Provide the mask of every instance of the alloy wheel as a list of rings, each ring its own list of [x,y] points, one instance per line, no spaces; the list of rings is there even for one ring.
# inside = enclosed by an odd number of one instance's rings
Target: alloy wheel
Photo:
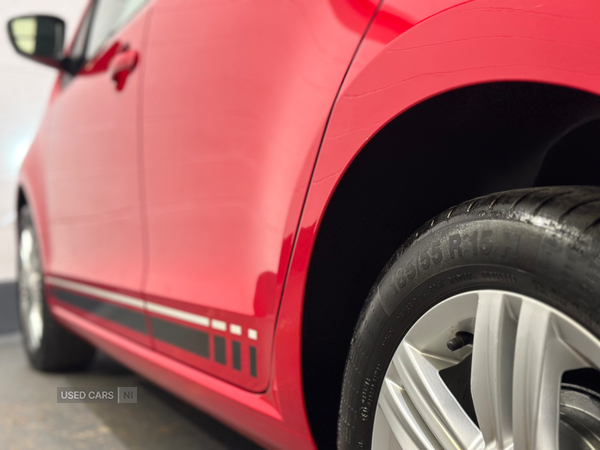
[[[600,341],[568,316],[545,304],[529,297],[505,291],[479,290],[456,295],[443,301],[428,311],[412,326],[399,345],[387,369],[378,400],[372,441],[374,449],[559,449],[600,449],[600,397],[597,391],[582,383],[563,383],[563,373],[575,374],[573,379],[577,380],[577,371],[594,371],[600,369]],[[466,338],[462,345],[455,338],[460,331]]]
[[[31,228],[27,227],[21,230],[19,245],[19,306],[22,325],[26,344],[30,352],[34,352],[40,347],[44,329],[43,316],[43,303],[41,266],[36,242]]]

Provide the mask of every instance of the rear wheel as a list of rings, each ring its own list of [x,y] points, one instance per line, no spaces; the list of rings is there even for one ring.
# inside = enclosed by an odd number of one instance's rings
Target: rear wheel
[[[94,348],[66,330],[58,324],[52,316],[45,300],[43,285],[43,272],[38,243],[29,208],[25,206],[20,209],[19,220],[18,277],[18,293],[19,313],[25,349],[31,363],[37,370],[50,371],[71,370],[85,367],[91,360],[94,354]]]
[[[345,373],[339,421],[338,448],[411,449],[600,449],[600,238],[600,188],[562,187],[512,191],[472,200],[443,213],[414,234],[389,263],[370,294],[355,331]]]

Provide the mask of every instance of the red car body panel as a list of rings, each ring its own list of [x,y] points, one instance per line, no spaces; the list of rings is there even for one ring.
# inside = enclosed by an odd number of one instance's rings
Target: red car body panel
[[[89,283],[102,290],[123,294],[121,302],[143,302],[149,341],[132,339],[55,297],[51,281],[47,289],[55,315],[61,322],[126,364],[266,446],[276,448],[314,448],[303,404],[301,373],[301,345],[303,297],[312,248],[327,205],[343,175],[361,149],[385,125],[412,106],[438,94],[464,86],[497,81],[527,81],[556,84],[600,94],[600,60],[594,56],[600,47],[600,5],[592,1],[563,2],[554,0],[540,4],[523,0],[430,1],[386,0],[376,13],[374,4],[357,0],[274,4],[173,1],[155,1],[123,30],[140,51],[140,68],[131,74],[122,92],[98,90],[83,100],[79,116],[63,119],[82,122],[97,101],[100,129],[88,124],[87,137],[61,132],[65,146],[88,146],[97,156],[104,147],[114,164],[82,154],[70,160],[51,137],[56,110],[77,81],[55,96],[21,172],[21,186],[35,216],[47,276]],[[225,365],[156,338],[156,319],[207,334],[208,354],[216,355],[217,337],[227,344]],[[136,110],[114,110],[120,120],[109,130],[122,137],[117,148],[98,144],[116,95],[139,96]],[[241,371],[231,367],[233,341],[241,346]],[[132,116],[137,123],[138,140],[125,137]],[[87,226],[98,238],[88,242],[77,231]],[[255,347],[256,377],[250,373],[250,347]],[[184,321],[163,312],[173,310],[190,313]],[[71,191],[63,185],[66,167],[71,167]],[[113,91],[105,72],[84,77],[99,77]],[[81,190],[73,190],[81,174],[86,174]],[[95,177],[107,180],[101,189],[91,181]],[[230,332],[232,323],[241,327],[242,335]],[[63,155],[50,162],[49,151]],[[117,198],[116,191],[126,191],[127,198]],[[79,207],[90,219],[75,215]],[[106,236],[120,236],[114,243]],[[139,25],[146,18],[148,29]]]
[[[140,72],[130,77],[127,88],[120,92],[116,91],[107,71],[94,72],[93,67],[95,61],[91,61],[55,98],[51,106],[50,144],[43,152],[48,230],[52,251],[46,266],[49,273],[139,293],[142,286],[143,259],[139,171],[138,162],[138,113]],[[142,13],[110,40],[128,42],[133,49],[141,47],[146,15]]]
[[[148,243],[148,270],[144,293],[151,301],[256,331],[257,339],[249,339],[246,333],[235,339],[241,344],[242,370],[232,370],[227,351],[224,365],[165,351],[197,367],[255,392],[264,391],[269,384],[272,340],[279,303],[290,257],[292,243],[312,167],[335,96],[376,5],[368,1],[360,3],[360,11],[346,1],[278,3],[267,1],[239,3],[183,1],[156,1],[153,10],[146,53],[142,112]],[[256,377],[249,372],[249,347],[256,347]],[[160,337],[153,336],[160,346]]]

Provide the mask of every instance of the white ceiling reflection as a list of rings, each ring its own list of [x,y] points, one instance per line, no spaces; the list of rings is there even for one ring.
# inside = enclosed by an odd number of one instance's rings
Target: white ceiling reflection
[[[1,0],[0,5],[0,48],[0,228],[0,283],[15,278],[15,217],[16,181],[19,168],[38,127],[57,74],[56,70],[35,63],[17,55],[8,39],[5,24],[10,18],[30,14],[47,14],[62,18],[67,23],[67,42],[69,41],[88,1],[83,0]]]

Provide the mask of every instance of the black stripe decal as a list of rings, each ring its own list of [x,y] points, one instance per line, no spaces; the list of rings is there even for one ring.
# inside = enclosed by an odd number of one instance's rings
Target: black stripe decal
[[[53,287],[51,290],[53,296],[62,301],[69,304],[92,313],[95,315],[119,324],[144,334],[147,334],[146,324],[143,312],[138,312],[119,306],[115,304],[97,300],[76,294],[72,292]]]
[[[160,319],[152,316],[151,320],[154,337],[165,342],[181,348],[190,352],[206,358],[210,358],[209,341],[209,334],[205,332]]]
[[[224,338],[220,336],[214,335],[214,345],[215,361],[221,364],[226,365],[226,342]]]
[[[138,312],[111,302],[98,300],[94,298],[78,294],[52,286],[50,290],[52,295],[59,300],[91,313],[97,316],[111,321],[143,334],[148,334],[145,318],[143,311]],[[154,337],[162,341],[193,353],[210,360],[210,334],[206,332],[155,317],[150,317]],[[221,336],[213,335],[214,361],[227,366],[227,340]],[[241,343],[237,341],[232,341],[231,349],[232,367],[238,371],[242,371],[241,356]],[[256,346],[249,346],[250,376],[257,378],[257,350]]]
[[[240,342],[236,341],[232,341],[232,352],[233,368],[236,370],[241,371],[241,346]]]
[[[251,376],[256,377],[257,377],[257,372],[256,351],[256,347],[252,346],[250,346],[250,372]]]

